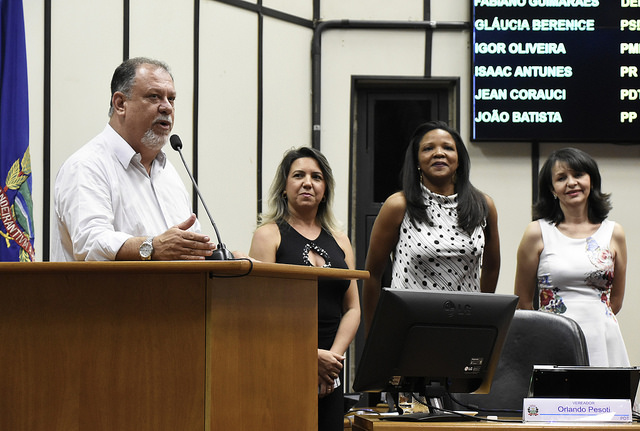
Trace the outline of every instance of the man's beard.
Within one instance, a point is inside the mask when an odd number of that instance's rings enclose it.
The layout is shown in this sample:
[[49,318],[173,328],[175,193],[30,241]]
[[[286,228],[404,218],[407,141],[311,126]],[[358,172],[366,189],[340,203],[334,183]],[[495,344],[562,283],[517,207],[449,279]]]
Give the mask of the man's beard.
[[[146,131],[141,140],[141,143],[147,148],[151,150],[157,151],[161,149],[168,143],[169,139],[169,135],[160,135],[154,132],[153,127]],[[153,123],[162,120],[171,121],[170,118],[160,117]]]

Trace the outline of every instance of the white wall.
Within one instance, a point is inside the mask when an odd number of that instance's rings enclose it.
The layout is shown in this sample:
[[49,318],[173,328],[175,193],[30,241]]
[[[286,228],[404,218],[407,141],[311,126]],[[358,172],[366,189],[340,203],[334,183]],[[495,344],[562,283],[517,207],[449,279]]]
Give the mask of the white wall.
[[291,148],[311,145],[311,105],[310,101],[311,73],[310,50],[313,35],[311,30],[273,19],[265,18],[264,75],[264,97],[263,116],[264,120],[263,135],[263,172],[262,177],[264,202],[262,208],[267,209],[268,190],[284,153]]
[[[256,218],[256,198],[257,88],[257,18],[255,14],[212,1],[202,1],[201,7],[199,126],[199,180],[200,188],[220,232],[223,242],[232,250],[242,250],[247,252]],[[201,223],[213,236],[213,231],[201,206],[199,212]]]
[[[263,24],[263,82],[258,82],[258,17],[255,13],[210,0],[200,0],[199,155],[199,182],[228,248],[247,251],[256,220],[257,196],[266,195],[281,154],[290,147],[311,144],[311,29],[264,16]],[[51,178],[42,178],[43,156],[44,2],[24,0],[30,83],[31,147],[36,234],[43,233],[43,182],[53,183],[57,170],[66,157],[99,132],[106,125],[111,73],[123,58],[122,2],[65,0],[52,2],[51,115]],[[337,179],[336,214],[346,227],[348,219],[348,197],[351,75],[422,76],[424,72],[425,38],[421,31],[329,30],[324,32],[322,40],[322,78],[321,145],[333,168]],[[493,197],[498,207],[502,257],[502,268],[498,289],[499,293],[512,293],[515,267],[515,253],[523,230],[530,219],[531,188],[531,145],[519,143],[469,143],[470,36],[468,31],[434,31],[433,40],[432,76],[460,76],[460,127],[472,157],[472,179],[475,185]],[[167,61],[173,69],[178,94],[175,132],[182,136],[186,161],[191,164],[193,107],[194,22],[192,1],[150,0],[131,0],[130,56],[145,55]],[[635,312],[640,296],[636,288],[640,270],[634,263],[640,258],[640,225],[635,223],[639,176],[640,146],[589,145],[577,145],[597,158],[602,171],[604,191],[612,192],[614,207],[610,218],[621,223],[626,230],[629,259],[625,305],[619,317],[632,362],[640,365],[640,342],[634,332],[640,321]],[[386,1],[322,0],[320,12],[322,19],[401,20],[422,20],[424,0]],[[438,21],[470,21],[469,0],[432,0],[431,19]],[[263,5],[311,21],[312,2],[268,0]],[[263,165],[258,167],[258,115],[262,116]],[[540,146],[541,160],[561,145],[547,144]],[[204,230],[213,234],[202,207],[198,208]],[[170,160],[180,166],[179,156],[169,149]],[[42,238],[36,239],[37,254],[42,257]],[[262,86],[262,107],[258,103],[258,87]],[[261,169],[262,190],[258,190],[258,176]]]

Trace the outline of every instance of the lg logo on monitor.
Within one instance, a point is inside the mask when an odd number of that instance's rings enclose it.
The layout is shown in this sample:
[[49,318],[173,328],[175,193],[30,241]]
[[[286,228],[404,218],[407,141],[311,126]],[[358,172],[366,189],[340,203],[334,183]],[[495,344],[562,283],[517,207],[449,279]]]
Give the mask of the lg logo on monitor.
[[471,316],[471,305],[467,304],[455,304],[452,300],[448,300],[443,303],[443,308],[445,312],[448,317],[461,316]]

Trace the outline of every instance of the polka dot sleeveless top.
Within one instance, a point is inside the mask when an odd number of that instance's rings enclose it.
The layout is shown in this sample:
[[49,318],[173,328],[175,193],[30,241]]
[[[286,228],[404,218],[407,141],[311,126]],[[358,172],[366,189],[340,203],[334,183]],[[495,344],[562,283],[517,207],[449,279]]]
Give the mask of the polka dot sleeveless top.
[[411,222],[406,211],[400,227],[399,239],[395,250],[392,269],[391,288],[457,291],[480,291],[480,268],[485,241],[484,232],[481,226],[476,227],[471,236],[457,225],[457,195],[445,196],[436,194],[423,187],[423,192],[432,226],[423,223]]

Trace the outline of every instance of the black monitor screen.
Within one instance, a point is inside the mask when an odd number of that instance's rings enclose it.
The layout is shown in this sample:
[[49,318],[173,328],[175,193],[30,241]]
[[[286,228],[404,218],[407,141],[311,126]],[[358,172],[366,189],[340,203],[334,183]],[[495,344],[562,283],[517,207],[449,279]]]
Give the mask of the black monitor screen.
[[573,398],[606,399],[630,399],[631,403],[634,403],[640,379],[640,367],[603,367],[581,366],[534,365],[528,396],[538,398]]
[[477,141],[582,142],[607,142],[640,143],[640,89],[637,83],[640,72],[640,5],[637,0],[606,1],[602,0],[472,0],[473,25],[472,38],[472,139]]
[[498,362],[500,352],[517,304],[517,296],[511,295],[455,292],[421,291],[384,288],[381,293],[374,317],[358,367],[353,387],[358,392],[416,392],[424,394],[426,389],[434,385],[453,392],[469,392],[485,393],[489,391],[491,378]]

